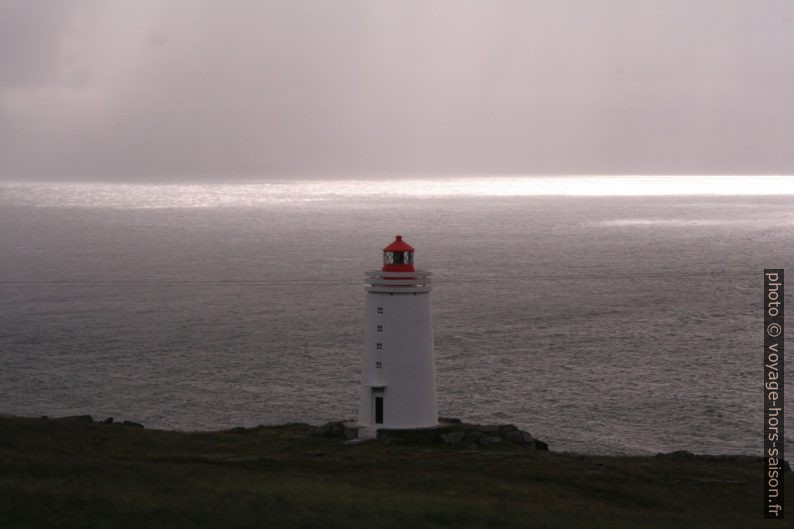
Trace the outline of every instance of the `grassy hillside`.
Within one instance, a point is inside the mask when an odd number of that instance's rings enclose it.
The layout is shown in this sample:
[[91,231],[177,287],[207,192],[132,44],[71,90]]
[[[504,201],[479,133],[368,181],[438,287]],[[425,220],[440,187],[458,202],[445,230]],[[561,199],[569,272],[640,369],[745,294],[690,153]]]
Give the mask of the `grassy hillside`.
[[[599,457],[534,451],[514,445],[498,445],[480,448],[373,441],[355,445],[344,444],[338,439],[311,436],[311,427],[301,424],[206,433],[186,433],[143,429],[130,425],[62,420],[0,417],[0,528],[214,528],[393,528],[480,527],[607,528],[761,527],[762,463],[745,458],[717,459],[686,457]],[[794,505],[789,501],[786,507],[794,517]]]

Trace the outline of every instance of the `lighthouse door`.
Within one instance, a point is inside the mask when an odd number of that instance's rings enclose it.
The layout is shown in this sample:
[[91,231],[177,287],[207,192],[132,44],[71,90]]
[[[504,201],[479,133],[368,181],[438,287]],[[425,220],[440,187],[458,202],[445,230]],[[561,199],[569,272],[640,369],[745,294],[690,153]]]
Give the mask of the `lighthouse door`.
[[375,396],[375,424],[383,424],[383,396]]

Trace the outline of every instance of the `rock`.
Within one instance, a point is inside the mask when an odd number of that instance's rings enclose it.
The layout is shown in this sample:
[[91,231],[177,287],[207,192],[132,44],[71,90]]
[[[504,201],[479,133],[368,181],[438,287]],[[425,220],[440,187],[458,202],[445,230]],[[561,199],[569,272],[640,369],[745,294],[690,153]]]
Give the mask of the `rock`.
[[354,444],[372,438],[384,443],[400,443],[419,446],[431,446],[439,443],[463,448],[476,449],[483,447],[507,443],[523,446],[528,449],[543,451],[549,450],[547,444],[534,438],[527,432],[520,430],[513,424],[498,424],[478,425],[463,423],[453,418],[439,417],[439,421],[446,424],[429,427],[403,429],[375,428],[359,427],[354,420],[334,421],[309,429],[312,436],[341,438],[346,444]]
[[377,439],[378,433],[377,429],[371,427],[359,426],[357,433],[357,439],[368,440],[373,440]]
[[323,437],[342,437],[345,433],[345,427],[343,422],[337,421],[334,421],[323,424],[312,431],[313,435]]
[[476,442],[481,446],[485,446],[490,445],[497,444],[502,442],[502,438],[499,436],[492,436],[486,435],[480,437]]
[[321,437],[325,436],[325,433],[324,426],[316,426],[311,429],[310,434],[313,436],[317,437]]
[[243,427],[239,426],[226,430],[230,433],[239,434],[243,434],[247,433],[250,429]]
[[505,440],[511,442],[518,444],[524,444],[524,440],[523,433],[518,430],[508,431],[504,436]]
[[435,427],[428,427],[426,428],[400,429],[395,429],[381,428],[377,430],[377,439],[382,441],[388,438],[398,438],[403,440],[406,444],[417,445],[433,445],[439,443],[439,435],[443,432],[447,432],[451,430]]
[[318,451],[308,451],[307,450],[306,455],[313,457],[319,457],[324,456],[324,452],[320,451],[316,450]]
[[466,436],[465,432],[461,431],[455,431],[440,435],[440,440],[446,444],[455,445],[459,445],[463,441]]
[[480,425],[479,427],[478,425],[478,430],[485,433],[497,433],[501,430],[499,425]]
[[343,425],[343,437],[347,440],[358,439],[358,430],[359,430],[357,426]]
[[548,445],[543,441],[533,438],[531,434],[525,431],[516,429],[508,432],[504,435],[505,440],[539,451],[548,451]]
[[329,424],[325,424],[314,428],[311,433],[315,436],[326,436],[330,427]]
[[65,421],[85,423],[89,423],[93,422],[93,417],[90,415],[77,415],[73,416],[60,417],[56,420]]
[[531,444],[535,441],[531,434],[525,431],[519,430],[520,435],[521,433],[522,439],[522,444]]
[[124,420],[121,424],[126,425],[124,426],[139,428],[143,428],[145,427],[141,424],[136,422]]
[[113,417],[108,417],[101,422],[104,424],[112,424],[114,420]]
[[481,432],[477,431],[470,431],[466,432],[466,439],[471,442],[477,442],[480,438],[484,436],[485,435]]

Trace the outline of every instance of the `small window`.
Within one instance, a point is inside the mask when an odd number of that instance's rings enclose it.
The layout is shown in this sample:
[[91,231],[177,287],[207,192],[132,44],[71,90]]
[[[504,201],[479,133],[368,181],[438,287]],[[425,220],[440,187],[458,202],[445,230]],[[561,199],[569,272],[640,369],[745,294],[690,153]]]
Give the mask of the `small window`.
[[383,346],[383,344],[381,343],[377,343],[376,345],[376,349],[381,350],[382,350]]
[[382,362],[376,362],[376,367],[377,369],[381,369],[382,367]]
[[391,251],[384,251],[384,265],[408,265],[413,264],[413,252],[407,251],[399,251],[395,252]]
[[378,307],[377,309],[377,313],[379,314],[383,314],[384,310],[383,311],[383,307]]
[[381,325],[377,325],[377,332],[383,332],[383,326]]

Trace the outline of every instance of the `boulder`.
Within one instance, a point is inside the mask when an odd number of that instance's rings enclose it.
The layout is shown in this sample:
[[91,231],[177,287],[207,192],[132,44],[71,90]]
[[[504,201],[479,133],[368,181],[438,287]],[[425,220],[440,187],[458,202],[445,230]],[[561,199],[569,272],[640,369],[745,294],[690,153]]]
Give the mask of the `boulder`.
[[310,429],[312,436],[339,438],[347,443],[352,443],[372,438],[384,443],[402,443],[410,445],[424,445],[428,446],[442,444],[459,447],[477,448],[508,443],[520,445],[528,449],[541,450],[548,450],[548,444],[533,438],[528,432],[520,430],[513,424],[499,424],[479,425],[463,423],[456,419],[440,417],[441,425],[429,427],[405,429],[369,428],[360,427],[353,421],[333,421]]
[[476,442],[481,446],[486,446],[501,443],[503,439],[497,435],[485,435],[480,437]]
[[512,442],[516,444],[524,444],[524,439],[523,432],[516,430],[505,433],[504,437],[506,441]]
[[470,431],[466,432],[466,437],[467,441],[476,443],[479,439],[485,435],[482,432],[474,430],[475,431]]
[[534,450],[539,451],[548,451],[549,449],[548,444],[540,440],[536,439],[534,439],[533,446]]
[[440,435],[440,440],[447,444],[454,445],[458,445],[463,442],[463,441],[466,436],[465,432],[461,431],[454,431],[444,434]]
[[310,432],[311,435],[317,437],[324,437],[326,434],[325,425],[320,425],[322,426],[318,426],[312,427],[312,428]]
[[484,433],[499,433],[500,431],[500,426],[498,425],[480,425],[479,427],[478,425],[478,430]]
[[425,428],[399,429],[378,428],[377,433],[377,439],[381,441],[392,438],[400,439],[407,444],[416,445],[433,445],[439,443],[439,434],[445,433],[450,430],[448,428],[430,427]]
[[345,424],[341,426],[343,430],[341,435],[347,440],[352,440],[358,438],[359,427]]
[[248,433],[253,430],[252,429],[239,426],[226,430],[230,433],[239,434],[244,434]]
[[345,437],[346,429],[345,425],[343,421],[333,421],[324,424],[312,430],[312,434],[315,436],[324,437]]
[[521,433],[522,439],[522,444],[532,444],[535,440],[530,433],[529,433],[525,431],[519,430],[520,435]]

